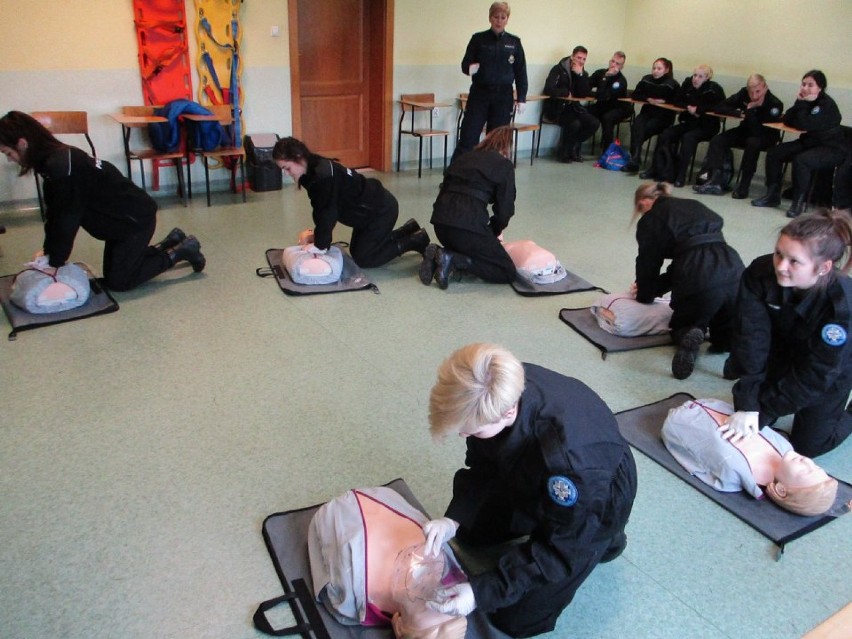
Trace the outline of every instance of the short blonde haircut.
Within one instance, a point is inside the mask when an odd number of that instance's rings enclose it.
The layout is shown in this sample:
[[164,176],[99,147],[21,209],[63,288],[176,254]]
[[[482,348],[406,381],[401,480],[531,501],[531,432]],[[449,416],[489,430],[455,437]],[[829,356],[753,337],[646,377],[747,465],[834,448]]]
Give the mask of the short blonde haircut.
[[704,64],[696,66],[695,71],[704,73],[707,77],[708,80],[712,79],[714,74],[713,70],[711,66]]
[[662,196],[666,197],[671,195],[672,191],[671,184],[664,182],[647,182],[640,185],[636,190],[634,194],[634,213],[631,219],[631,224],[640,214],[639,207],[639,203],[642,199],[649,198],[655,200]]
[[508,2],[493,2],[490,7],[489,12],[489,18],[491,18],[495,13],[500,12],[505,12],[508,18],[510,15],[510,8]]
[[438,439],[460,432],[464,428],[474,428],[499,421],[508,410],[518,403],[524,388],[524,371],[521,362],[511,353],[499,345],[484,343],[473,343],[458,349],[442,362],[438,369],[436,381],[430,393],[429,410],[430,432],[433,438]]
[[823,514],[833,506],[838,488],[838,483],[836,479],[830,478],[815,485],[802,488],[789,488],[779,482],[773,482],[766,486],[766,492],[770,499],[780,507],[799,515],[806,516],[815,516]]

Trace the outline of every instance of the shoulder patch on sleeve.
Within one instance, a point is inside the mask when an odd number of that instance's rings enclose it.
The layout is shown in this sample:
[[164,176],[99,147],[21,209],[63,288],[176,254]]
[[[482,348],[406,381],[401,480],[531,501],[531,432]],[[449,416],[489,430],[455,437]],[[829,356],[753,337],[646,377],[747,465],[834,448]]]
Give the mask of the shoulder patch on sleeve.
[[579,497],[578,489],[572,480],[567,477],[560,475],[554,475],[549,478],[547,484],[547,492],[550,499],[559,506],[566,507],[574,506],[577,502]]
[[832,323],[824,325],[821,331],[822,340],[827,344],[831,346],[841,346],[847,342],[847,332],[842,326]]

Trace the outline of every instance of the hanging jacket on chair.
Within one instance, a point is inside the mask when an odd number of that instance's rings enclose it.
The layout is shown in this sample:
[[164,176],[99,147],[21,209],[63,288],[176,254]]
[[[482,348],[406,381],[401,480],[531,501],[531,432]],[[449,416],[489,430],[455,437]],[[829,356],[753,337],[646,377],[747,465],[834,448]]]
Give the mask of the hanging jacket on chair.
[[[179,117],[184,114],[201,115],[212,115],[211,111],[196,102],[184,99],[178,99],[154,110],[154,115],[165,117],[168,121],[149,124],[148,129],[152,147],[160,152],[174,152],[180,150],[180,126]],[[201,148],[205,151],[212,151],[228,142],[228,137],[222,125],[217,121],[194,122],[188,130],[195,137],[188,142],[191,149]]]

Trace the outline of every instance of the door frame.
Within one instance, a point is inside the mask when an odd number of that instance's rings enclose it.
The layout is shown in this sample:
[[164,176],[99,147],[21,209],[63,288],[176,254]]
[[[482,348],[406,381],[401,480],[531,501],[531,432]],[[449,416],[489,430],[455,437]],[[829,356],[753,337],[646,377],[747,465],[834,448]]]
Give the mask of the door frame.
[[[384,172],[392,169],[392,131],[393,101],[392,97],[393,81],[393,46],[394,0],[365,0],[371,34],[371,47],[367,53],[370,70],[369,90],[370,96],[368,154],[370,166]],[[297,0],[288,0],[288,22],[290,65],[291,105],[293,135],[301,140],[302,132],[300,77],[298,58],[298,13]]]

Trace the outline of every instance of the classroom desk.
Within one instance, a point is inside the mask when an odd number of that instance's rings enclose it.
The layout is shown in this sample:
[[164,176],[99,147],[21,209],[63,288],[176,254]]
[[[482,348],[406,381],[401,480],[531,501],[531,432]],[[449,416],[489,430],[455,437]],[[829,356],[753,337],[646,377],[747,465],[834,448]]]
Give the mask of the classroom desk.
[[403,100],[399,100],[400,104],[424,110],[429,110],[453,106],[452,103],[440,102],[425,102],[410,100]]
[[740,115],[732,114],[726,114],[709,111],[708,110],[707,115],[716,117],[720,119],[722,124],[722,130],[726,132],[727,121],[732,119],[740,121],[744,120],[744,116]]
[[686,111],[686,109],[682,107],[677,106],[673,104],[665,103],[660,103],[638,100],[631,98],[619,98],[619,101],[629,102],[630,103],[644,105],[649,105],[673,111],[678,113]]

